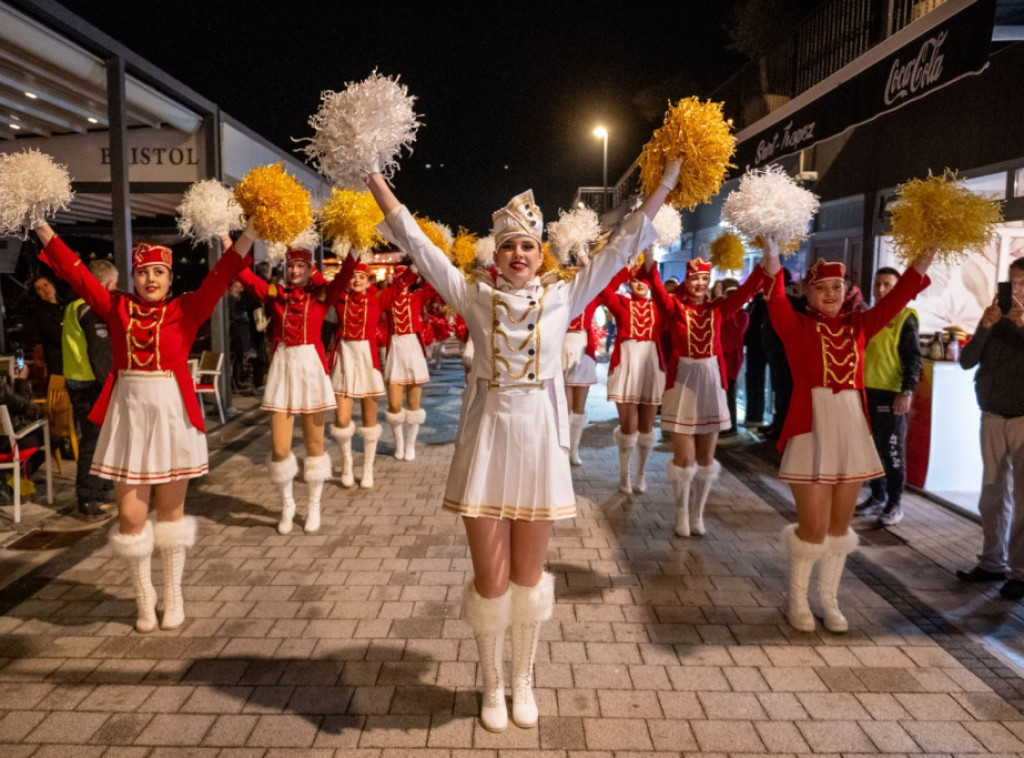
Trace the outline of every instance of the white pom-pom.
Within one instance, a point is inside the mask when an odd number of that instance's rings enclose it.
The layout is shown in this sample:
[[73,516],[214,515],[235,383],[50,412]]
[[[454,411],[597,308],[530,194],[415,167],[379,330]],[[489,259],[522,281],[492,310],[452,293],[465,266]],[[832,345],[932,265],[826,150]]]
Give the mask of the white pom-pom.
[[723,204],[722,217],[752,243],[759,238],[766,243],[772,240],[780,248],[807,236],[809,224],[819,207],[818,197],[813,193],[801,187],[779,166],[771,166],[766,168],[750,171],[741,178],[739,188],[731,193]]
[[407,87],[394,79],[382,76],[375,70],[365,81],[347,84],[342,92],[324,91],[321,95],[321,107],[308,121],[315,133],[303,150],[317,168],[339,188],[363,188],[363,181],[367,174],[379,171],[389,180],[398,168],[397,160],[404,148],[410,151],[420,123],[413,107],[415,98],[407,94]]
[[601,232],[601,228],[597,213],[590,208],[579,208],[569,212],[559,211],[559,220],[548,223],[547,231],[552,253],[563,266],[568,262],[570,254],[586,253],[597,240]]
[[192,239],[193,244],[218,240],[226,233],[243,229],[242,210],[235,200],[233,191],[227,188],[214,178],[193,183],[185,193],[177,209],[178,215],[177,224],[181,235]]
[[294,239],[287,246],[283,243],[271,243],[268,247],[268,257],[274,265],[281,263],[284,260],[289,249],[303,249],[315,252],[320,243],[321,239],[319,232],[314,227],[309,227]]
[[21,152],[0,154],[0,236],[20,236],[24,238],[34,222],[40,221],[69,206],[74,196],[70,184],[70,178],[65,166],[58,164],[48,155],[33,149],[29,149]]
[[495,246],[495,242],[493,234],[479,239],[475,242],[477,264],[482,267],[488,268],[494,264]]
[[680,239],[683,229],[680,212],[667,203],[660,208],[652,222],[657,234],[656,244],[660,247],[668,247]]

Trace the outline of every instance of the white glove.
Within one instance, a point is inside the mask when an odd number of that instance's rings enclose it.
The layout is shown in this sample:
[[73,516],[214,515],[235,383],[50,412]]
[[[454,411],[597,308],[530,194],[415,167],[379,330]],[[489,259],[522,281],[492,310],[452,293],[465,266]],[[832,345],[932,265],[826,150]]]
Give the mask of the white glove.
[[674,189],[681,169],[681,160],[672,160],[667,163],[659,184],[670,190]]
[[241,236],[247,238],[250,242],[254,242],[259,238],[255,230],[254,220],[250,217],[249,217]]
[[48,223],[45,216],[45,213],[42,209],[34,207],[27,213],[28,227],[33,230],[45,225]]
[[770,256],[774,258],[779,257],[779,248],[778,243],[773,237],[768,237],[766,240],[767,251]]
[[375,158],[363,168],[363,178],[364,182],[369,179],[370,176],[374,174],[382,174],[379,157],[373,157]]

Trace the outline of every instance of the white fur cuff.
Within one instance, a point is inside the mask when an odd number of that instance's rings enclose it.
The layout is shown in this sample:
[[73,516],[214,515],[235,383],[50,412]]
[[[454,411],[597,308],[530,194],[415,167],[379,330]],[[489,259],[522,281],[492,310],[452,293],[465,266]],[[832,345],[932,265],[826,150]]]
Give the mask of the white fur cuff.
[[154,543],[160,549],[172,549],[178,547],[192,548],[195,544],[197,531],[197,522],[195,518],[190,516],[185,516],[179,521],[157,521],[153,527]]

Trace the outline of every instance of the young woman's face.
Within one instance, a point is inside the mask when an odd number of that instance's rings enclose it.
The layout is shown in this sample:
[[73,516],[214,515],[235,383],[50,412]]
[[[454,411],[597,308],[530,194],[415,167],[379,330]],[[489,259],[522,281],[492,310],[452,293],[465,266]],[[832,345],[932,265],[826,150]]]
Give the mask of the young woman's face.
[[304,287],[309,283],[311,276],[311,270],[310,265],[303,261],[293,260],[288,263],[286,267],[287,280],[289,285],[295,287]]
[[349,288],[356,293],[361,293],[366,291],[370,285],[370,278],[365,272],[359,271],[354,272],[350,281]]
[[521,287],[531,280],[537,273],[542,263],[542,253],[540,244],[533,238],[526,236],[518,236],[504,241],[497,249],[495,253],[495,263],[501,275],[507,280],[516,286]]
[[839,279],[829,279],[817,282],[810,285],[806,293],[809,305],[818,312],[830,317],[837,316],[842,306],[846,291],[845,282]]
[[41,300],[51,303],[56,303],[56,291],[52,282],[48,279],[44,277],[40,277],[35,281],[33,286],[36,294]]
[[694,300],[700,301],[707,297],[711,277],[709,273],[696,273],[688,274],[685,281],[685,286],[688,293]]
[[644,299],[648,296],[650,289],[648,284],[644,281],[634,278],[629,281],[629,287],[632,295],[637,298]]
[[146,302],[154,303],[166,299],[169,294],[172,281],[172,274],[169,268],[161,264],[154,264],[135,269],[132,275],[136,293]]

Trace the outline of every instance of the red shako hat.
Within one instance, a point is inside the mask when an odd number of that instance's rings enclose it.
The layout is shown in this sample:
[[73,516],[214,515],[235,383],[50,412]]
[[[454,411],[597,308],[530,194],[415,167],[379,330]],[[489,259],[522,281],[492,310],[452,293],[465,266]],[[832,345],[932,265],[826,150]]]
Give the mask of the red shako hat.
[[286,263],[290,263],[299,262],[304,263],[311,267],[313,263],[313,256],[312,251],[302,248],[291,248],[286,251]]
[[686,272],[687,276],[705,273],[710,275],[712,268],[711,262],[700,257],[696,257],[688,261],[686,265]]
[[144,243],[138,243],[132,247],[132,265],[134,270],[153,265],[163,265],[171,270],[173,259],[171,249],[163,245]]
[[360,272],[368,276],[371,276],[371,270],[367,264],[361,260],[354,266],[353,273]]
[[822,281],[834,279],[845,280],[845,265],[839,262],[832,262],[819,258],[808,268],[805,284],[810,285]]

